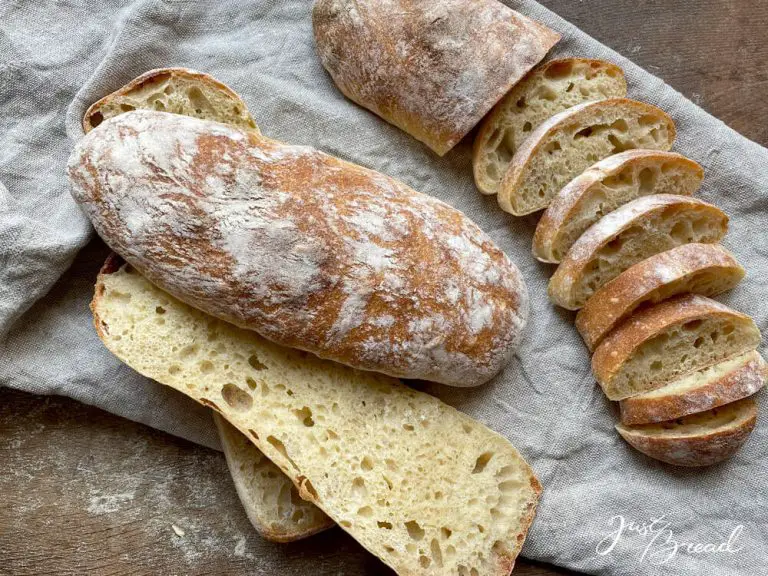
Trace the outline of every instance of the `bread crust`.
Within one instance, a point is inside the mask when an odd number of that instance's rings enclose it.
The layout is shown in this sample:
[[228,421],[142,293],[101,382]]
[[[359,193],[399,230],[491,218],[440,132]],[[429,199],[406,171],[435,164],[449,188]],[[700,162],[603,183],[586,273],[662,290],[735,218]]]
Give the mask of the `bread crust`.
[[615,428],[626,441],[636,449],[650,457],[673,465],[685,467],[697,467],[713,465],[729,458],[742,446],[754,428],[757,418],[757,405],[753,398],[747,398],[739,401],[740,418],[728,425],[715,428],[711,430],[678,437],[668,436],[656,436],[645,433],[643,426],[631,427],[619,423]]
[[[704,176],[704,170],[698,163],[674,152],[647,150],[628,150],[600,161],[566,185],[553,199],[539,221],[533,238],[533,254],[539,260],[546,263],[560,263],[551,251],[558,240],[564,224],[573,218],[580,211],[588,191],[595,185],[619,173],[630,166],[641,166],[665,163],[674,163],[679,167],[683,167],[697,175],[700,183]],[[681,190],[675,194],[684,195],[691,195],[694,190]]]
[[493,0],[316,0],[313,9],[313,26],[318,56],[337,86],[346,97],[407,132],[442,156],[463,138],[504,94],[541,60],[560,38],[559,34]]
[[[755,350],[744,355],[730,370],[716,378],[712,378],[702,385],[688,390],[683,393],[670,391],[664,395],[669,386],[653,392],[630,397],[620,402],[621,422],[629,426],[667,421],[719,407],[752,395],[764,387],[768,372],[768,366],[760,354]],[[727,362],[733,363],[735,359]]]
[[661,109],[649,104],[625,98],[612,98],[591,102],[587,102],[570,108],[552,117],[533,130],[530,135],[522,144],[513,157],[500,186],[497,198],[500,206],[503,210],[517,216],[522,216],[543,209],[545,206],[531,210],[521,210],[516,206],[513,198],[516,190],[526,173],[532,157],[540,153],[548,136],[568,125],[581,122],[610,107],[623,107],[634,112],[639,115],[646,115],[655,117],[664,122],[668,132],[668,145],[666,149],[670,148],[676,137],[676,127],[671,117]]
[[159,81],[166,77],[183,79],[187,81],[198,83],[209,88],[223,92],[234,101],[238,102],[241,106],[243,119],[253,125],[251,129],[259,133],[258,127],[249,112],[246,104],[240,96],[227,85],[208,74],[199,72],[191,69],[179,67],[169,67],[149,70],[135,78],[117,90],[105,96],[90,106],[84,115],[82,121],[82,126],[85,133],[89,132],[95,127],[92,123],[92,115],[105,106],[113,102],[120,97],[127,95],[147,84]]
[[622,96],[626,96],[626,82],[623,71],[619,66],[607,61],[574,57],[548,60],[532,70],[501,99],[486,116],[481,123],[473,143],[473,172],[476,185],[481,193],[489,195],[497,193],[499,182],[490,184],[481,172],[483,155],[492,134],[500,125],[510,104],[526,96],[537,80],[546,75],[551,68],[569,64],[591,66],[599,74],[609,71],[621,78],[624,87]]
[[361,369],[461,386],[480,385],[502,370],[519,340],[528,315],[528,295],[519,271],[479,228],[457,210],[388,177],[304,147],[288,146],[220,124],[161,112],[135,111],[111,119],[79,141],[68,165],[73,193],[106,243],[156,285],[194,307],[239,326],[255,330],[272,341]]
[[[745,272],[732,254],[720,245],[693,243],[683,245],[653,256],[631,267],[597,291],[577,314],[575,324],[589,350],[593,351],[606,335],[627,318],[642,304],[655,304],[664,299],[688,292],[693,292],[710,297],[732,288],[744,277]],[[716,277],[729,280],[714,284],[708,283],[696,289],[695,279],[707,277]],[[689,287],[694,282],[694,290]]]
[[[648,340],[663,332],[672,326],[704,318],[723,317],[731,319],[735,322],[747,323],[754,327],[755,333],[760,333],[750,317],[709,298],[693,294],[689,294],[670,299],[635,314],[609,334],[595,350],[592,359],[592,370],[598,382],[605,391],[611,380],[632,356],[638,347]],[[622,400],[606,392],[610,400]],[[758,337],[755,347],[760,343]],[[699,369],[707,368],[700,365]]]
[[548,287],[548,294],[554,303],[566,309],[576,310],[582,307],[583,303],[576,300],[576,292],[590,264],[594,260],[596,253],[623,232],[633,226],[668,210],[694,212],[708,215],[711,219],[720,221],[720,235],[712,241],[718,241],[727,232],[728,216],[714,205],[691,197],[661,194],[640,197],[608,214],[584,233],[573,245],[550,279]]

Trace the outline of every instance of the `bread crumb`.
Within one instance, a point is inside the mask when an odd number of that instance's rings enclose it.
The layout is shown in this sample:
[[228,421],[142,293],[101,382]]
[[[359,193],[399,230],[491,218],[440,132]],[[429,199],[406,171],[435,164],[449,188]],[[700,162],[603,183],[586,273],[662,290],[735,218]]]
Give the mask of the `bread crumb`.
[[172,523],[171,527],[174,532],[177,536],[181,537],[185,536],[185,531],[176,525]]

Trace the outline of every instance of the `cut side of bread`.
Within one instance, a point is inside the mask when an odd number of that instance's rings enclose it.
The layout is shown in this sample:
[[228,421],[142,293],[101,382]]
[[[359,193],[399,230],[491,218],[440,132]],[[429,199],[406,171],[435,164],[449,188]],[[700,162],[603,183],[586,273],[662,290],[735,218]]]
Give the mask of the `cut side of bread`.
[[87,133],[108,119],[133,110],[142,109],[169,112],[204,119],[213,120],[241,128],[258,132],[257,126],[241,97],[227,86],[210,75],[183,68],[162,68],[148,71],[116,91],[104,97],[92,105],[85,114],[83,120],[83,129]]
[[653,256],[634,265],[597,291],[577,314],[575,324],[590,351],[594,350],[607,334],[642,306],[653,304],[683,293],[694,293],[711,297],[731,289],[743,279],[745,272],[730,252],[716,244],[693,243],[680,246]]
[[589,102],[572,107],[542,123],[520,147],[513,158],[502,180],[497,198],[502,209],[515,215],[525,215],[546,208],[554,196],[569,182],[595,163],[609,156],[632,149],[670,150],[676,135],[674,122],[663,110],[648,104],[622,98],[612,98],[594,102]]
[[549,298],[556,304],[570,310],[580,309],[603,286],[634,265],[651,256],[687,243],[716,243],[726,234],[728,226],[728,218],[718,207],[690,197],[671,195],[655,195],[641,197],[621,207],[607,215],[587,230],[573,245],[551,278],[548,287]]
[[622,400],[620,404],[622,423],[626,425],[646,424],[672,420],[685,416],[716,408],[752,395],[764,387],[768,372],[768,367],[760,354],[755,350],[685,376],[659,389]]
[[258,450],[252,442],[217,413],[213,412],[214,420],[221,440],[224,453],[239,497],[251,522],[261,536],[268,540],[276,542],[290,542],[305,538],[333,526],[334,522],[313,504],[301,498],[297,488],[279,468]]
[[541,487],[527,463],[506,439],[435,398],[411,389],[391,377],[359,371],[299,351],[280,347],[247,330],[240,329],[190,307],[157,288],[117,259],[108,261],[98,279],[92,307],[97,332],[109,350],[140,373],[180,391],[217,411],[258,446],[297,486],[301,497],[317,505],[361,544],[401,575],[507,575],[511,570],[535,511]]
[[533,255],[542,262],[559,263],[576,240],[590,227],[607,214],[636,198],[653,194],[692,195],[700,186],[704,176],[703,168],[697,163],[673,152],[642,150],[630,150],[602,160],[567,184],[554,198],[538,223],[533,242]]
[[476,185],[483,194],[495,194],[513,156],[520,145],[543,121],[568,108],[587,101],[626,96],[627,88],[623,70],[610,62],[580,58],[564,58],[543,63],[532,71],[500,100],[482,122],[474,142],[473,155],[473,168]]
[[754,428],[757,417],[757,405],[754,399],[750,397],[721,407],[668,422],[635,426],[617,425],[616,429],[623,438],[636,449],[650,457],[676,466],[695,467],[712,465],[731,457],[744,443]]
[[631,396],[656,389],[691,372],[705,368],[756,349],[761,341],[760,332],[751,318],[711,299],[697,295],[684,295],[661,303],[637,313],[611,333],[596,349],[592,359],[593,373],[609,400],[622,400]]

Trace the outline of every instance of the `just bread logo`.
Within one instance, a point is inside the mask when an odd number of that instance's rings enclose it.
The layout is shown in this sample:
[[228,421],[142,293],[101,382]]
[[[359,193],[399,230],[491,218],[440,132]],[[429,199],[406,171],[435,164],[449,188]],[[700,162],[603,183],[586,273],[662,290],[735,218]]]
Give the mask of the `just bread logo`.
[[679,555],[706,555],[735,554],[744,548],[740,541],[744,528],[741,524],[734,527],[727,539],[707,542],[680,539],[675,533],[672,522],[666,519],[665,515],[645,521],[629,520],[622,515],[617,515],[610,518],[609,531],[596,545],[596,553],[601,556],[606,556],[612,553],[619,545],[637,547],[638,551],[638,562],[659,565],[669,564]]

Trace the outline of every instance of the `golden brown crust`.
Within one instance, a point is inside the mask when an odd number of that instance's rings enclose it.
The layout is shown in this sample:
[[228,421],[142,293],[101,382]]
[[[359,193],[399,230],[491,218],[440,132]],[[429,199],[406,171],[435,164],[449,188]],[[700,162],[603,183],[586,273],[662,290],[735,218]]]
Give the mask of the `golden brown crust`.
[[426,144],[440,155],[445,154],[471,130],[500,98],[540,61],[560,38],[559,34],[521,15],[495,0],[318,0],[313,7],[313,27],[319,58],[340,90],[351,100],[372,111]]
[[534,210],[522,211],[517,208],[513,199],[514,194],[526,172],[532,157],[540,152],[548,136],[567,125],[580,122],[584,119],[591,117],[602,109],[614,107],[623,107],[640,115],[649,115],[666,123],[670,148],[676,137],[676,128],[673,120],[666,112],[650,104],[625,98],[612,98],[593,102],[589,102],[575,106],[556,115],[544,122],[530,134],[517,151],[510,164],[499,188],[498,201],[501,208],[505,211],[517,216],[521,216],[545,208],[543,206]]
[[617,373],[643,343],[673,326],[705,318],[724,317],[754,325],[753,321],[750,317],[711,299],[697,295],[683,295],[663,302],[637,313],[610,333],[596,349],[592,358],[592,370],[598,382],[603,386]]
[[228,86],[210,75],[185,68],[175,67],[169,67],[150,70],[142,74],[117,90],[105,96],[90,106],[84,115],[82,121],[82,126],[85,133],[90,132],[101,120],[95,123],[94,117],[105,105],[109,104],[122,97],[153,83],[160,83],[169,78],[180,78],[190,82],[194,82],[222,92],[241,105],[243,118],[252,125],[251,130],[259,131],[255,122],[248,111],[246,104],[239,95]]
[[73,192],[106,242],[153,283],[199,309],[237,325],[253,329],[277,343],[305,350],[358,368],[464,386],[479,385],[501,370],[519,339],[528,311],[527,293],[519,271],[479,228],[455,209],[383,175],[303,147],[288,146],[218,124],[159,112],[138,111],[118,116],[80,141],[69,163]]
[[[718,222],[718,234],[712,236],[711,242],[717,242],[727,232],[728,216],[714,205],[691,197],[662,194],[640,197],[605,216],[582,235],[573,245],[550,279],[548,287],[548,294],[554,303],[567,309],[576,310],[582,307],[586,302],[583,287],[584,279],[600,250],[627,230],[644,225],[652,218],[684,213],[692,218],[705,216],[710,220]],[[655,229],[645,228],[644,233],[655,234]],[[673,239],[669,238],[668,249],[674,247]]]
[[[533,241],[533,254],[538,260],[548,263],[559,263],[560,259],[555,258],[552,252],[565,223],[573,218],[581,209],[585,195],[593,186],[619,173],[629,166],[638,165],[672,163],[686,168],[698,176],[700,182],[704,176],[704,169],[697,163],[679,154],[665,151],[643,150],[629,150],[602,160],[577,177],[568,184],[555,196],[537,224]],[[693,191],[680,189],[675,194],[690,195]]]
[[547,74],[551,69],[567,65],[580,64],[592,67],[596,74],[609,72],[622,79],[624,88],[622,95],[626,95],[626,84],[623,71],[619,66],[607,61],[574,57],[548,60],[532,70],[503,97],[484,118],[480,125],[473,143],[473,153],[472,157],[474,178],[479,191],[484,194],[496,194],[499,182],[492,186],[488,183],[480,171],[484,167],[482,163],[483,153],[493,133],[500,125],[510,102],[516,102],[527,94],[531,87],[535,85],[536,80]]
[[[628,317],[641,305],[648,303],[653,304],[682,293],[692,292],[711,297],[734,287],[743,277],[745,272],[730,252],[718,245],[694,243],[681,246],[653,256],[628,269],[595,293],[577,314],[575,324],[589,350],[593,351],[606,335]],[[719,278],[718,282],[711,282],[712,278]]]
[[[615,428],[625,440],[636,449],[650,457],[673,465],[687,467],[698,467],[716,464],[732,456],[744,443],[754,428],[757,418],[757,406],[755,400],[750,397],[739,401],[730,407],[739,412],[739,417],[729,424],[709,430],[704,429],[687,435],[675,436],[652,435],[647,433],[648,426],[658,427],[658,425],[643,425],[632,427],[619,424]],[[670,422],[672,428],[676,423]],[[721,409],[729,409],[727,405]],[[713,413],[720,409],[715,408]]]

